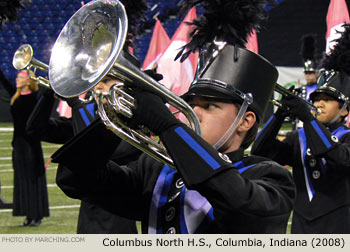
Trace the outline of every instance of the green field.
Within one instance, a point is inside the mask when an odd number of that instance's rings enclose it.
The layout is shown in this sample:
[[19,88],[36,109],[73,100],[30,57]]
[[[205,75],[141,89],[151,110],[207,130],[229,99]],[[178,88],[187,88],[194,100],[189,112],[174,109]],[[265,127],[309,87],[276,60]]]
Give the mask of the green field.
[[[0,234],[75,234],[76,232],[77,220],[79,211],[80,201],[68,197],[59,189],[55,183],[55,180],[57,165],[49,162],[46,172],[49,196],[50,213],[50,217],[44,218],[42,224],[38,227],[23,227],[21,225],[26,217],[12,217],[12,209],[0,209]],[[12,123],[0,123],[0,129],[7,128],[6,130],[0,130],[0,174],[1,190],[0,195],[6,203],[12,203],[13,185],[13,173],[11,156],[12,150],[11,142],[12,138]],[[46,164],[48,160],[52,153],[60,147],[60,145],[42,142],[43,151]],[[290,233],[290,225],[288,225],[287,233]],[[291,129],[288,125],[284,130]],[[140,231],[140,223],[137,224]]]

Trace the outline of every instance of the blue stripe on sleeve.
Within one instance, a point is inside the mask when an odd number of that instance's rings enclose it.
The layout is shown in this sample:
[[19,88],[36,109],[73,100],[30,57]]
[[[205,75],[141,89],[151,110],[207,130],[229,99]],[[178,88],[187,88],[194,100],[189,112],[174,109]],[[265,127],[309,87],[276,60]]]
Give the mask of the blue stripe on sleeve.
[[88,117],[85,112],[83,108],[79,108],[79,111],[86,126],[90,125],[91,122],[90,121],[88,118]]
[[191,148],[201,157],[202,157],[205,162],[215,170],[219,168],[221,166],[205,149],[201,146],[181,127],[177,127],[175,130],[175,131]]
[[350,132],[350,130],[345,129],[344,126],[342,126],[338,128],[331,133],[334,135],[339,139],[344,135]]
[[254,166],[256,164],[251,164],[253,165],[243,167],[238,169],[238,172],[241,174],[245,171]]
[[311,124],[314,128],[320,137],[322,141],[323,141],[327,148],[330,148],[331,146],[330,142],[329,141],[322,131],[319,126],[315,120],[314,119],[311,123]]
[[88,104],[87,103],[86,108],[89,112],[93,119],[95,117],[94,104],[95,103],[89,103],[91,104]]
[[262,129],[261,129],[256,137],[256,140],[260,135],[263,131],[264,131],[267,126],[272,120],[275,116],[273,114],[268,121],[266,123]]
[[37,104],[42,100],[43,96],[42,94],[38,100],[37,100],[36,104]]

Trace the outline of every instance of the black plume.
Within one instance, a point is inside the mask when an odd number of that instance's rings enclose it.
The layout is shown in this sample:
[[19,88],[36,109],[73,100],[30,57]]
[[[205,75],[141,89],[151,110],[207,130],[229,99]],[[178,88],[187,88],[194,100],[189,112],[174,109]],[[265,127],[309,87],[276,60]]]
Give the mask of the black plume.
[[121,0],[121,2],[124,6],[125,7],[128,18],[128,27],[127,46],[133,46],[132,42],[137,35],[139,35],[139,32],[140,24],[144,22],[146,18],[144,13],[148,10],[149,6],[147,2],[143,0]]
[[304,60],[304,61],[311,60],[313,61],[315,56],[315,39],[313,35],[305,35],[302,39],[301,53]]
[[345,29],[342,33],[341,37],[333,41],[337,42],[333,49],[330,52],[330,54],[324,56],[320,66],[326,70],[333,70],[346,73],[346,74],[350,76],[350,23],[345,23],[347,24],[342,24]]
[[12,22],[18,22],[19,18],[19,10],[24,8],[22,1],[18,0],[0,0],[0,30],[2,27],[7,21]]
[[214,41],[214,39],[221,41],[225,41],[230,44],[244,47],[247,41],[247,37],[252,33],[253,29],[259,31],[261,22],[267,18],[267,12],[265,8],[269,3],[273,7],[275,1],[261,0],[183,0],[180,4],[181,8],[180,13],[182,16],[190,9],[195,6],[201,6],[204,10],[203,15],[187,25],[194,25],[194,30],[190,33],[191,41],[183,47],[176,57],[177,60],[181,55],[181,61],[185,60],[191,52],[194,52],[200,48]]

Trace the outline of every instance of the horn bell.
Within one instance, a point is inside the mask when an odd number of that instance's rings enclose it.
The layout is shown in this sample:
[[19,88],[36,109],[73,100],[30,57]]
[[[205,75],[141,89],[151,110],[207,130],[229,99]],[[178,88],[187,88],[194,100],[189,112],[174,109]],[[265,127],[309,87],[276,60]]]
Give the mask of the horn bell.
[[103,0],[99,0],[90,2],[79,9],[68,21],[60,33],[53,47],[49,65],[49,78],[53,91],[59,95],[66,98],[74,97],[86,92],[99,83],[102,79],[110,70],[113,66],[123,48],[127,34],[128,21],[124,7],[119,1]]

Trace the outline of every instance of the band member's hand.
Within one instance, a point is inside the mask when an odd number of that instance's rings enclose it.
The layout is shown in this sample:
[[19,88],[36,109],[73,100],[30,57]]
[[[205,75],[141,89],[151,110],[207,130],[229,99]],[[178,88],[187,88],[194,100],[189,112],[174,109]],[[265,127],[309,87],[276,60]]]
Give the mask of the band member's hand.
[[153,69],[148,69],[143,72],[147,74],[148,74],[148,75],[154,79],[154,80],[159,81],[163,79],[163,75],[158,73]]
[[157,95],[147,91],[139,89],[134,89],[134,93],[133,96],[136,100],[136,109],[133,110],[134,116],[130,119],[126,119],[127,124],[132,128],[136,129],[140,125],[144,125],[150,130],[157,135],[159,135],[166,130],[174,125],[181,123],[170,111],[161,98]]
[[66,101],[68,105],[72,108],[74,108],[76,106],[81,104],[82,103],[79,98],[80,97],[74,97],[70,98],[60,98],[65,101]]
[[288,116],[290,115],[287,110],[286,110],[283,108],[278,108],[274,115],[275,115],[275,117],[281,120],[283,120]]
[[[277,111],[274,113],[276,114],[274,114],[277,119],[283,120],[287,117],[289,116],[289,117],[291,116],[289,112],[287,107],[278,107]],[[287,89],[289,90],[289,91],[293,93],[294,93],[295,89],[295,86],[293,85]],[[282,105],[282,100],[285,99],[284,95],[283,97],[282,95],[282,99],[280,102]],[[292,120],[294,120],[293,118]]]
[[296,117],[300,120],[304,122],[308,121],[312,121],[315,117],[312,115],[310,106],[301,98],[297,96],[290,96],[288,97],[282,97],[284,98],[280,101],[283,105],[283,106],[288,108],[288,114]]

